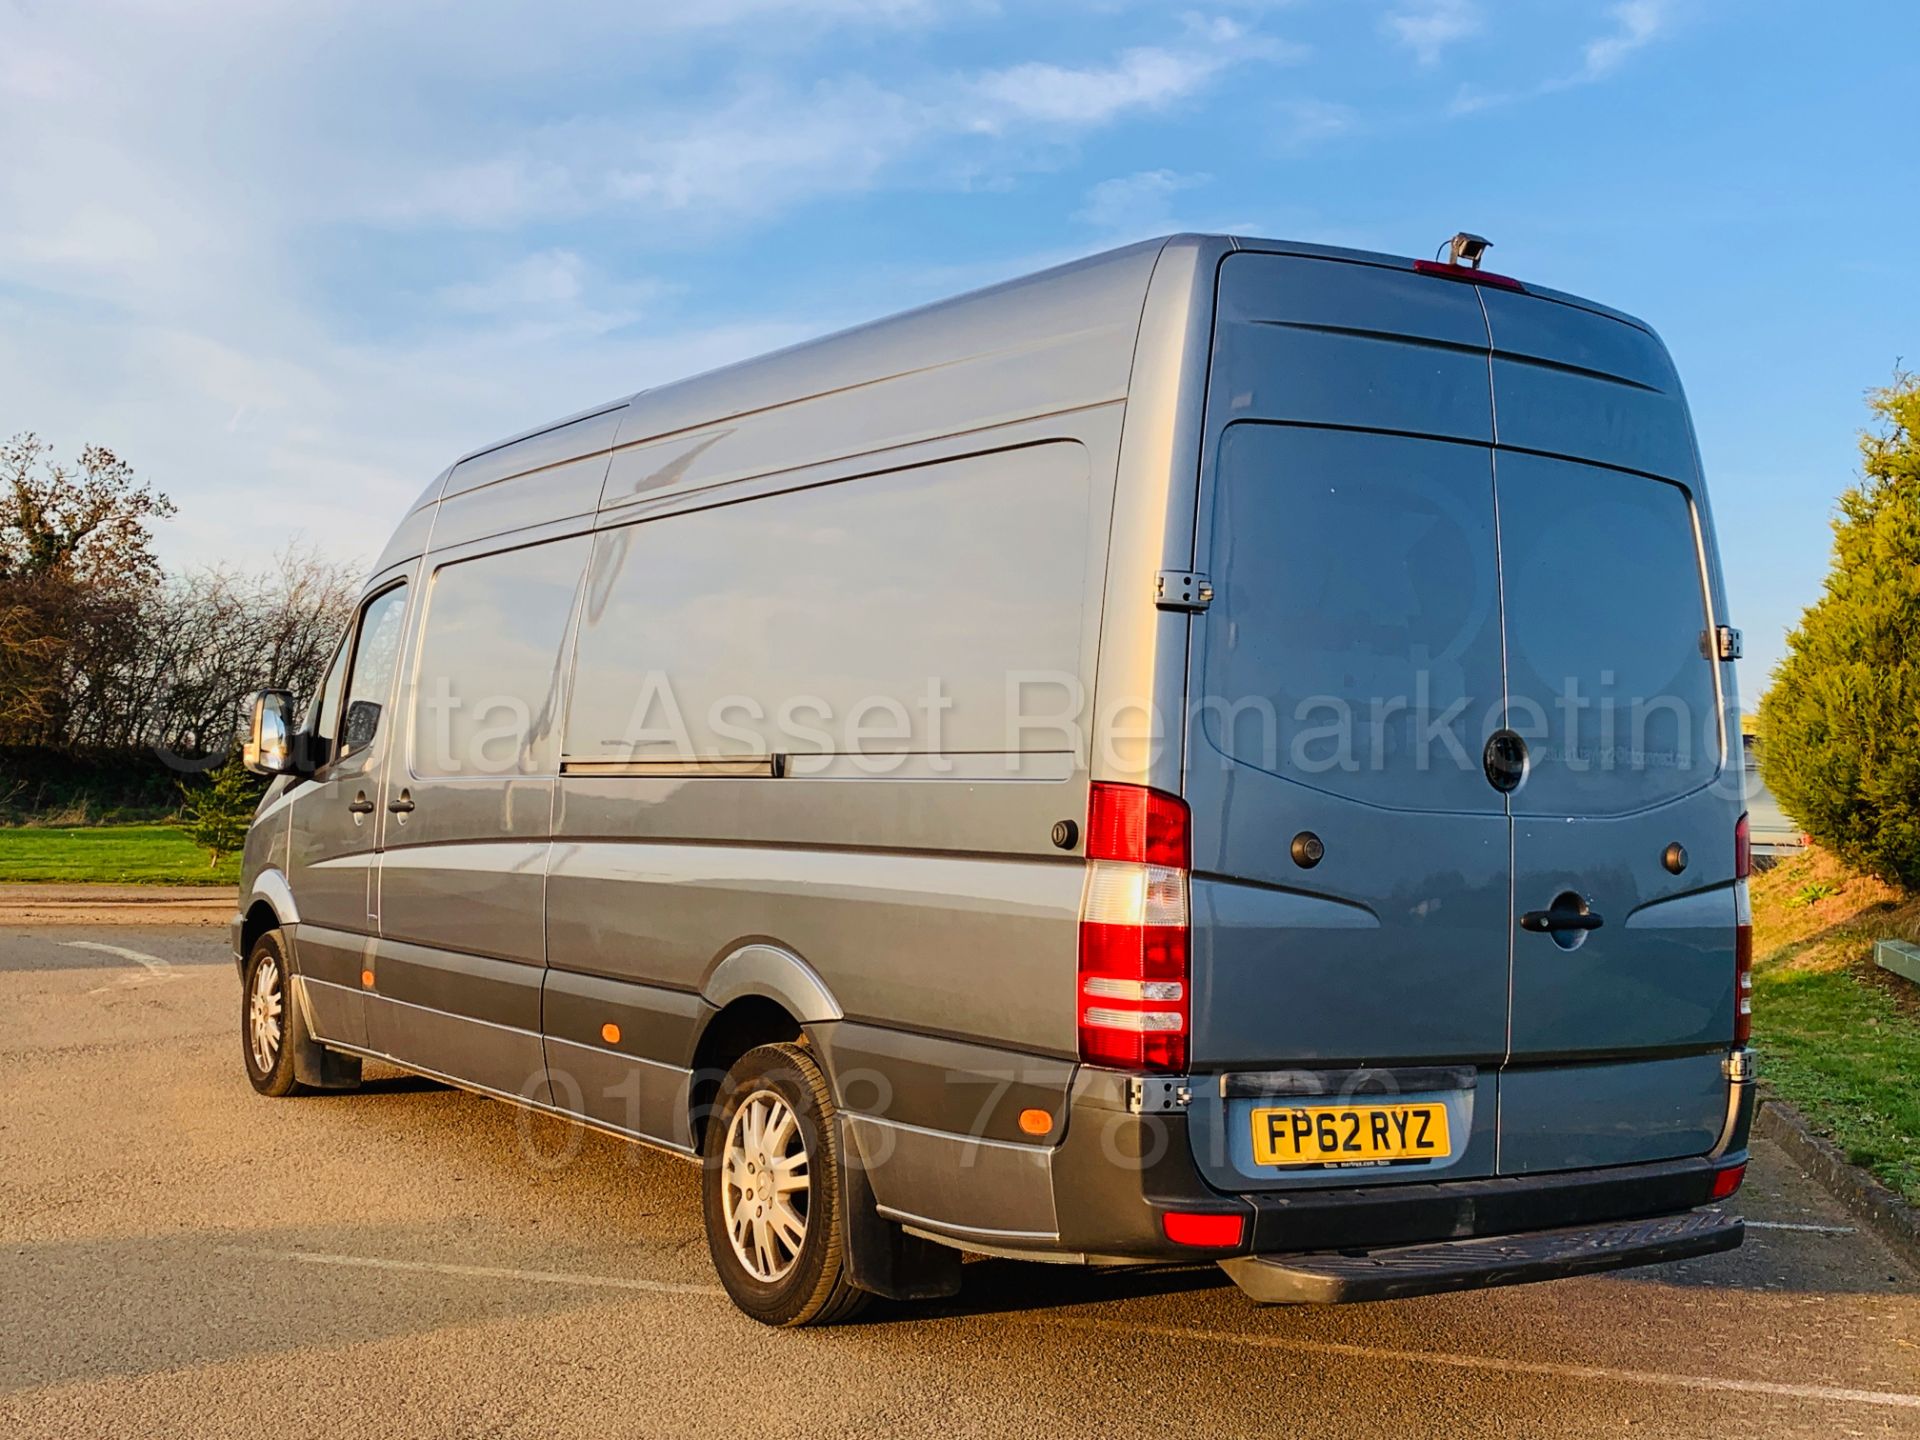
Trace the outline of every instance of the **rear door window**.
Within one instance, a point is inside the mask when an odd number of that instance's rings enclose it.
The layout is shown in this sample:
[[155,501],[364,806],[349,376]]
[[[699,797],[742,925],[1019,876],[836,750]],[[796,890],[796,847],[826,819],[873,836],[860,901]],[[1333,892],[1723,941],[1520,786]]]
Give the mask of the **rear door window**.
[[1398,810],[1501,812],[1504,798],[1484,778],[1480,751],[1502,712],[1501,620],[1490,452],[1481,446],[1376,434],[1244,423],[1229,427],[1222,438],[1210,544],[1217,596],[1206,626],[1200,725],[1214,748],[1230,758],[1325,791]]
[[1706,593],[1690,498],[1681,486],[1643,476],[1503,450],[1496,457],[1507,620],[1510,723],[1529,743],[1530,773],[1512,799],[1515,813],[1579,816],[1625,814],[1685,794],[1714,778],[1720,763],[1717,696],[1707,642]]

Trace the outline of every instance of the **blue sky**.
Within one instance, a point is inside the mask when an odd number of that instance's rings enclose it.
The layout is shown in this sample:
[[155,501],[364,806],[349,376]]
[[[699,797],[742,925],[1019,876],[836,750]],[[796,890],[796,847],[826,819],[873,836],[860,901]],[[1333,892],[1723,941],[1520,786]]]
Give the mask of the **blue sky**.
[[1825,570],[1832,498],[1853,476],[1864,391],[1920,357],[1920,210],[1910,108],[1920,85],[1920,11],[1907,2],[1795,4],[1773,1],[1234,0],[1168,5],[1112,0],[698,0],[685,4],[338,3],[0,2],[0,430],[115,447],[181,503],[161,542],[168,560],[259,566],[290,540],[369,560],[405,503],[456,452],[585,404],[1055,261],[1169,229],[1225,229],[1422,255],[1460,227],[1492,237],[1492,268],[1618,304],[1661,330],[1688,380],[1754,696]]

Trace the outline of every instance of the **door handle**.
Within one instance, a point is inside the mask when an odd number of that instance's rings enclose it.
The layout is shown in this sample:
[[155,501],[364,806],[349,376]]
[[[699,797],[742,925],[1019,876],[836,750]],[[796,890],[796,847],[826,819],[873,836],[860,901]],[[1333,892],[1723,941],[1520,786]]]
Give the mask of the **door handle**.
[[357,793],[347,807],[350,813],[359,814],[371,813],[375,809],[374,802],[362,791]]
[[1543,910],[1522,913],[1519,923],[1522,929],[1532,933],[1550,933],[1566,931],[1590,931],[1600,929],[1604,923],[1602,916],[1592,911],[1579,912],[1568,910]]
[[408,788],[403,788],[398,797],[388,803],[388,808],[391,813],[400,814],[412,813],[417,808]]

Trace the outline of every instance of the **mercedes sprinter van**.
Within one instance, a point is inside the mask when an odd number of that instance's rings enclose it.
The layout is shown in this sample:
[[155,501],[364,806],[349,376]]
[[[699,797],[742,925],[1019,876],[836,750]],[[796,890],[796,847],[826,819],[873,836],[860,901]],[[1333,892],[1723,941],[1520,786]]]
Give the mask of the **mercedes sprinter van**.
[[1751,1112],[1748,873],[1731,627],[1687,403],[1661,340],[1614,309],[1475,268],[1281,242],[1186,234],[1114,251],[598,407],[463,457],[428,485],[389,541],[317,696],[254,698],[248,762],[275,777],[251,831],[234,928],[246,1072],[262,1094],[353,1086],[367,1057],[700,1161],[711,1257],[740,1308],[774,1325],[843,1319],[868,1298],[951,1294],[964,1252],[1099,1265],[1217,1261],[1258,1302],[1359,1300],[1563,1276],[1732,1248]]

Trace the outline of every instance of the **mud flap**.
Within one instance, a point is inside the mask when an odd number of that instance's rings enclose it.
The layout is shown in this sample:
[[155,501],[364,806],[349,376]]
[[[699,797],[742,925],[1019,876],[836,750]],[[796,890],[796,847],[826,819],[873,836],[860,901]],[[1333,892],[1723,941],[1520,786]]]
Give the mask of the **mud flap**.
[[302,1009],[304,1040],[293,1049],[295,1079],[301,1085],[320,1090],[353,1090],[360,1086],[362,1079],[362,1062],[359,1056],[350,1056],[330,1049],[311,1038],[312,1027],[311,1014],[307,1009],[305,984],[296,984],[294,990]]
[[961,1252],[907,1233],[903,1227],[880,1216],[865,1164],[846,1116],[838,1117],[842,1182],[841,1211],[844,1223],[848,1280],[858,1289],[893,1300],[922,1300],[948,1297],[958,1293],[961,1285]]
[[295,1051],[295,1075],[300,1084],[322,1090],[350,1090],[358,1088],[362,1079],[362,1062],[359,1057],[343,1055],[309,1040]]

